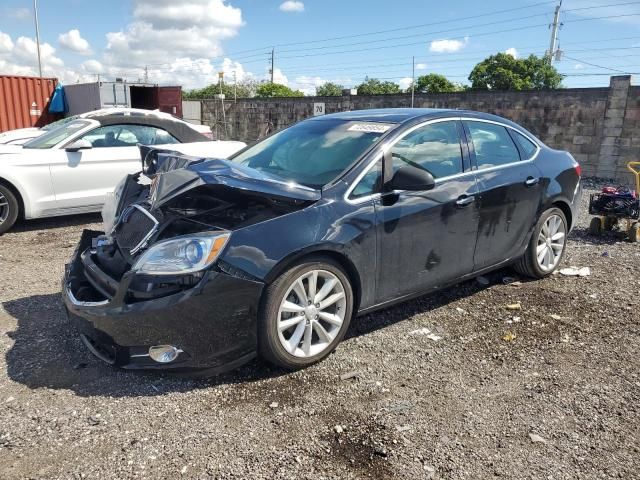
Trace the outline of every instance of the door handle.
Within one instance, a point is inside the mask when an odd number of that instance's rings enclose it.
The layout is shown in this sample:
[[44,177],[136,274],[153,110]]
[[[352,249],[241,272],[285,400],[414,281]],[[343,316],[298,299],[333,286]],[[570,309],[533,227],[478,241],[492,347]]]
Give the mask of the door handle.
[[526,186],[530,187],[535,185],[538,184],[538,183],[540,179],[539,178],[535,178],[530,176],[530,177],[527,178],[525,182]]
[[472,194],[471,196],[464,195],[460,197],[459,197],[456,203],[457,206],[462,207],[466,206],[474,202],[475,198]]

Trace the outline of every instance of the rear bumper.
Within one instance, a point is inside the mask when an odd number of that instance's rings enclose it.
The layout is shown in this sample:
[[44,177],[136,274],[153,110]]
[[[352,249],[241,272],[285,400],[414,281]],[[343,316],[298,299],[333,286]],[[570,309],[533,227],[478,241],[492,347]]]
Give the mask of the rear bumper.
[[[99,232],[85,231],[72,259],[65,269],[62,291],[65,306],[69,317],[77,327],[85,343],[94,354],[103,360],[119,367],[131,369],[210,370],[212,374],[234,368],[256,356],[257,347],[257,315],[263,284],[212,270],[207,271],[196,285],[186,290],[153,299],[131,301],[129,288],[136,274],[129,272],[118,282],[112,279],[104,289],[96,288],[96,282],[88,281],[87,272],[95,278],[97,266],[92,263],[90,273],[81,258],[82,254],[88,255],[92,240]],[[172,345],[182,351],[173,362],[164,364],[156,362],[148,356],[149,346]]]

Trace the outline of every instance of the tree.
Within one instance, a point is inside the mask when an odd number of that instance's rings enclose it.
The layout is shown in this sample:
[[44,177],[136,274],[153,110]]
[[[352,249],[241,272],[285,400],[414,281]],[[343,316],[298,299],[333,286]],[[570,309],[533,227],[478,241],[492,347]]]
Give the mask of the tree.
[[356,87],[359,95],[368,95],[391,94],[400,93],[401,89],[399,85],[393,82],[387,81],[380,81],[379,79],[371,78],[372,79],[367,78],[364,82]]
[[288,86],[276,83],[265,82],[259,85],[256,92],[256,97],[261,98],[284,97],[300,97],[304,96],[304,93],[298,90],[293,90],[290,88]]
[[537,89],[552,89],[561,87],[562,76],[546,59],[531,55],[527,58],[518,59],[507,53],[498,53],[487,58],[476,65],[469,76],[473,89],[489,90],[514,90]]
[[[445,76],[438,74],[433,73],[421,76],[416,79],[415,90],[416,93],[446,93],[462,91],[464,89],[461,85],[451,82]],[[411,87],[408,87],[407,93],[411,93]]]
[[343,88],[345,86],[330,82],[323,83],[323,85],[316,87],[316,96],[341,96]]
[[[215,98],[219,93],[223,93],[227,99],[234,99],[234,84],[222,83],[222,88],[217,82],[201,89],[196,89],[188,91],[183,94],[183,98],[186,100],[198,100],[202,99]],[[235,92],[238,98],[250,98],[255,96],[258,85],[257,81],[247,80],[238,83],[235,87]]]

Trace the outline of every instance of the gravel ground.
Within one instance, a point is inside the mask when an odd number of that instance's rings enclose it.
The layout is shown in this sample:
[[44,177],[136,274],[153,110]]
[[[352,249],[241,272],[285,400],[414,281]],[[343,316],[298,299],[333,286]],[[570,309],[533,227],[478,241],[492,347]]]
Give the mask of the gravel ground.
[[[83,228],[97,226],[97,215],[28,222],[0,239],[0,478],[297,478],[542,478],[565,479],[640,478],[640,296],[640,245],[627,243],[614,233],[596,240],[585,232],[589,217],[584,214],[570,241],[564,265],[590,266],[590,277],[553,276],[542,281],[505,285],[502,279],[515,274],[506,268],[487,276],[488,286],[473,281],[353,321],[348,337],[325,362],[301,372],[286,373],[257,361],[233,373],[204,381],[120,371],[99,363],[84,347],[65,318],[58,290],[63,267]],[[506,309],[518,302],[521,310]]]

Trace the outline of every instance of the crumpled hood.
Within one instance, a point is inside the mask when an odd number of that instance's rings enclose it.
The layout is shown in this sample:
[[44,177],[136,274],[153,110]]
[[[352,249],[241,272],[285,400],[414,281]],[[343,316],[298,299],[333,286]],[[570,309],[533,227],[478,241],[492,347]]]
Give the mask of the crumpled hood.
[[320,200],[321,192],[315,189],[291,182],[227,160],[217,159],[204,159],[177,154],[174,152],[158,153],[158,169],[153,180],[151,190],[151,208],[155,209],[192,189],[205,185],[221,190],[240,190],[258,196],[293,200],[306,202]]

